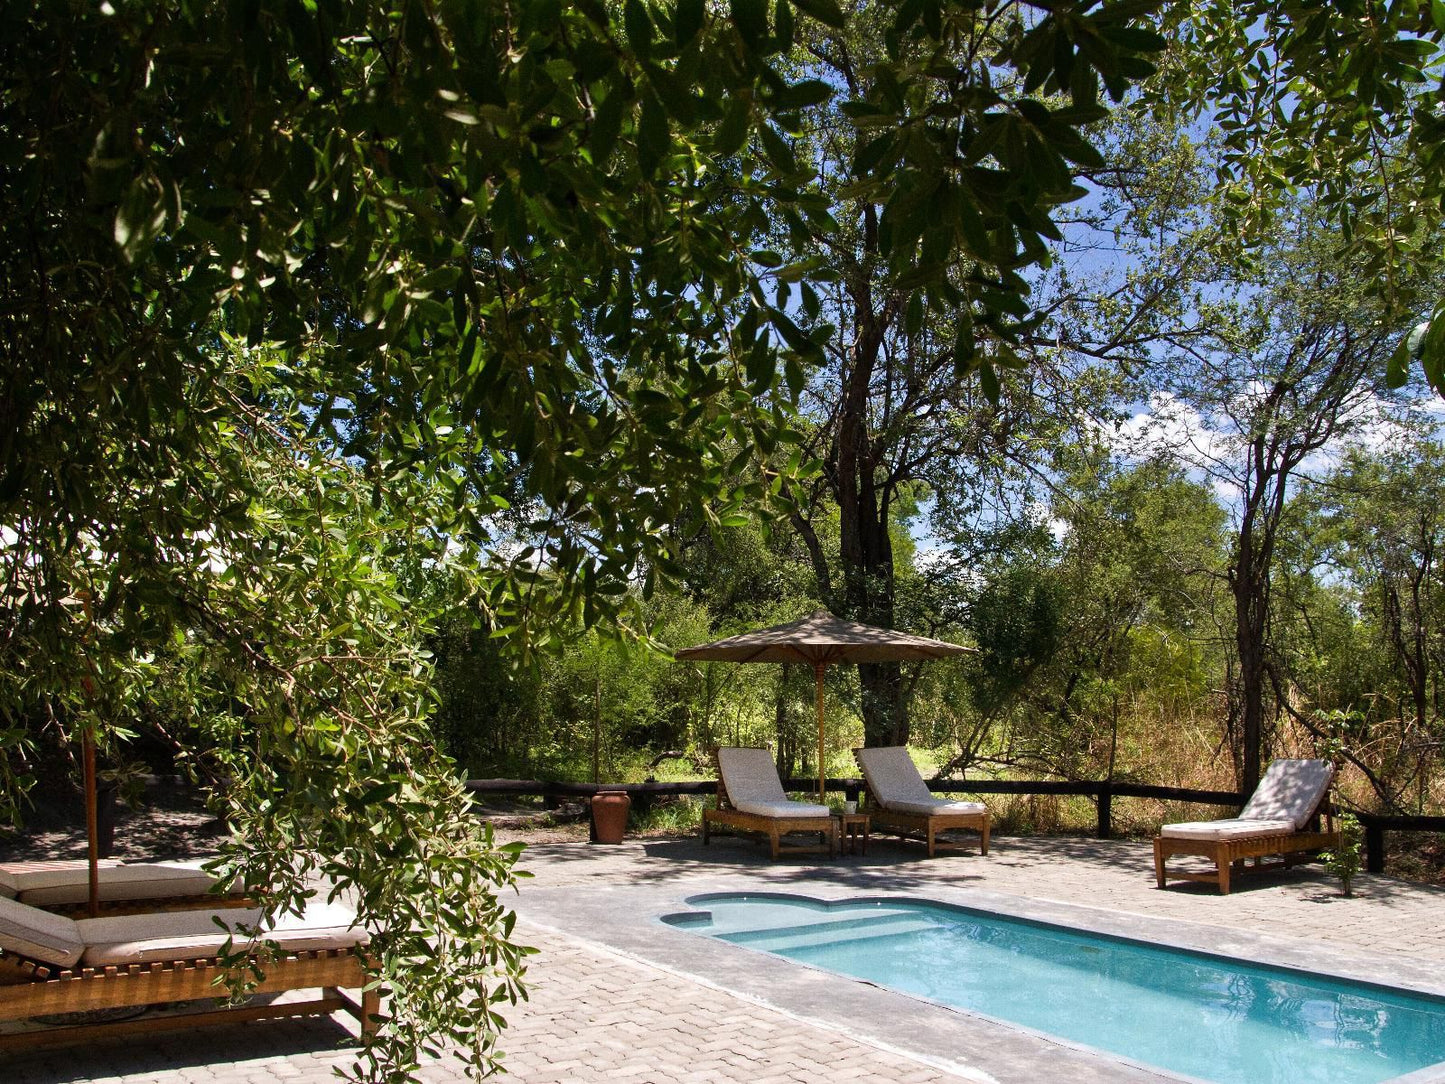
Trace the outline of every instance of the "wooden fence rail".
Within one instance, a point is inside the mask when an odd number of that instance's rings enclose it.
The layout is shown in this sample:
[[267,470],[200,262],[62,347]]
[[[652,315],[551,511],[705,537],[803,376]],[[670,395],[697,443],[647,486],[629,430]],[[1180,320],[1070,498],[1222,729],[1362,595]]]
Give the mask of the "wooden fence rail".
[[[1097,839],[1112,838],[1112,800],[1120,796],[1220,806],[1237,811],[1246,798],[1237,792],[1164,787],[1124,782],[996,780],[928,780],[929,790],[944,794],[990,794],[1084,796],[1097,802]],[[513,779],[472,779],[465,785],[474,794],[506,794],[552,798],[588,798],[602,790],[628,792],[635,801],[671,796],[708,796],[716,793],[716,781],[651,782],[636,784],[595,784]],[[1386,832],[1445,832],[1445,817],[1384,815],[1355,813],[1365,831],[1366,869],[1374,873],[1384,872],[1386,853]],[[857,801],[864,783],[858,778],[836,778],[825,781],[828,791],[843,792],[847,800]],[[784,782],[786,791],[809,794],[815,785],[814,780],[792,779]]]
[[[1116,797],[1137,797],[1238,807],[1244,800],[1235,792],[1180,789],[1127,783],[993,780],[928,780],[929,789],[938,793],[1085,796],[1096,800],[1098,815],[1097,838],[1106,839],[1112,835],[1112,799]],[[538,796],[545,798],[589,798],[600,791],[626,791],[634,800],[667,796],[715,794],[715,781],[650,782],[638,784],[593,784],[535,780],[473,779],[465,784],[472,793]],[[857,801],[863,787],[863,780],[854,778],[831,778],[826,781],[826,790],[843,793],[848,801]],[[812,780],[790,779],[783,783],[789,792],[810,793],[815,785]]]

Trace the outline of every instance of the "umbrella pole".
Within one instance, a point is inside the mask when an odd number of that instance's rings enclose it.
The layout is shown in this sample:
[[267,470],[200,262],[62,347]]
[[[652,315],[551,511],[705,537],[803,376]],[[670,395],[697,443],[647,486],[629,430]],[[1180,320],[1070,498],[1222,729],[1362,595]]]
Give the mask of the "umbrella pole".
[[826,664],[818,662],[815,667],[817,723],[818,727],[818,751],[819,797],[820,803],[826,804],[825,789],[825,744],[824,721],[824,679]]
[[83,763],[86,819],[88,840],[89,914],[92,918],[98,915],[98,826],[96,760],[96,752],[93,734],[88,729],[83,736]]

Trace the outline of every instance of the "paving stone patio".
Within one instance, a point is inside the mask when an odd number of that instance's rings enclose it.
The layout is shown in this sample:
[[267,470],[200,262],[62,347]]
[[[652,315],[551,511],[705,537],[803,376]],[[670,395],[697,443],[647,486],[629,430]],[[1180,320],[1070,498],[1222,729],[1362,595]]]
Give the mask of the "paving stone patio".
[[[1201,939],[1271,938],[1286,953],[1291,947],[1418,983],[1445,963],[1445,891],[1362,874],[1354,900],[1343,900],[1321,871],[1305,868],[1244,883],[1227,898],[1190,884],[1161,892],[1154,888],[1145,844],[1063,839],[997,839],[988,859],[969,853],[925,860],[920,850],[875,838],[869,854],[822,863],[800,858],[770,864],[763,849],[744,839],[719,839],[705,849],[695,839],[630,841],[614,848],[564,842],[533,847],[523,863],[534,875],[522,887],[520,937],[542,950],[531,965],[531,1001],[512,1011],[503,1046],[512,1079],[522,1082],[804,1082],[848,1079],[908,1082],[1067,1079],[1110,1081],[1161,1080],[1158,1074],[1069,1050],[1040,1054],[1037,1039],[1019,1046],[1006,1033],[981,1035],[992,1061],[975,1061],[972,1040],[941,1058],[939,1043],[883,1026],[853,1027],[848,1013],[830,1012],[827,989],[816,1013],[767,1004],[767,994],[699,976],[635,949],[594,922],[563,928],[569,908],[595,900],[666,900],[680,910],[687,895],[719,885],[830,896],[903,892],[947,898],[972,891],[1017,897],[1037,905],[1097,908],[1117,922],[1171,923]],[[350,1064],[348,1018],[259,1023],[22,1056],[7,1064],[0,1080],[22,1084],[85,1080],[135,1084],[250,1084],[334,1080],[334,1068]],[[429,1081],[462,1079],[451,1066],[438,1062],[422,1071]],[[898,997],[866,988],[865,997]],[[1039,1057],[1065,1059],[1049,1067]]]

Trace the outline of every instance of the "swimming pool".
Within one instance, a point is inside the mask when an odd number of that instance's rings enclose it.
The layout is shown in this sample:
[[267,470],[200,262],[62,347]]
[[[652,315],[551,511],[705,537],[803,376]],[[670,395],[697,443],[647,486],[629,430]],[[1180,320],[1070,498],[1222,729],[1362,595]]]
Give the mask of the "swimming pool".
[[1445,999],[1237,961],[930,901],[875,899],[828,902],[788,895],[707,894],[686,900],[699,910],[664,917],[672,925],[1006,1021],[1197,1079],[1229,1084],[1374,1084],[1445,1060]]

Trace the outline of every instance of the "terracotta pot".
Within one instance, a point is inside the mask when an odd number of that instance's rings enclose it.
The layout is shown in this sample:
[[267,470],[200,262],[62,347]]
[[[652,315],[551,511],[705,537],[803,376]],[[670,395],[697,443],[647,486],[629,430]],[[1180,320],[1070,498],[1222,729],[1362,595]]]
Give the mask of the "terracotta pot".
[[631,801],[629,795],[625,792],[615,791],[605,792],[596,793],[591,801],[594,842],[605,844],[620,844],[624,837]]

